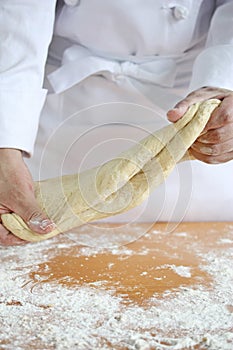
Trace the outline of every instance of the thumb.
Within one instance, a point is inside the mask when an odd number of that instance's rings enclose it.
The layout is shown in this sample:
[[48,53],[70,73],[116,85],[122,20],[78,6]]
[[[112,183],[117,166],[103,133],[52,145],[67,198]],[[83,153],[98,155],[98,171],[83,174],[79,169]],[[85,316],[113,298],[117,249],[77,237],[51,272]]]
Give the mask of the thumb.
[[193,92],[186,97],[175,105],[175,107],[167,112],[167,116],[169,121],[174,122],[178,121],[186,112],[190,106],[197,102],[200,102],[204,100],[202,95],[199,95],[194,92]]
[[50,219],[48,217],[41,209],[37,203],[35,198],[34,197],[24,201],[23,203],[20,203],[19,208],[18,210],[14,210],[14,212],[20,216],[25,222],[32,231],[43,234],[48,233],[55,229],[56,226],[54,222]]
[[188,107],[187,105],[178,105],[176,106],[172,109],[167,112],[167,116],[169,121],[171,122],[175,122],[179,120],[185,113],[187,111]]

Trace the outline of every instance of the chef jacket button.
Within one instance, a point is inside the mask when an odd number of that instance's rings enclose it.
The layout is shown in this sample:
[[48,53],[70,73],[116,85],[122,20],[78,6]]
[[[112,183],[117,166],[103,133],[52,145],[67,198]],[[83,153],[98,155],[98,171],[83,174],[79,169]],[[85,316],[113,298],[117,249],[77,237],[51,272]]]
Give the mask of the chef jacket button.
[[189,13],[189,12],[188,8],[187,8],[183,6],[175,6],[173,9],[173,15],[175,18],[175,19],[179,20],[186,19],[188,17]]
[[78,5],[80,0],[64,0],[65,4],[69,6],[72,6],[73,7]]

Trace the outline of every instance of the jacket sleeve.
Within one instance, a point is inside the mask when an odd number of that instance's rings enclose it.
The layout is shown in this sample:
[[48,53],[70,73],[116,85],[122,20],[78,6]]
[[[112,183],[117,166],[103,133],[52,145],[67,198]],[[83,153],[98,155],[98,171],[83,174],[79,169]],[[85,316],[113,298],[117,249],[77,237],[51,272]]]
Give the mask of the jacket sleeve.
[[48,47],[52,37],[55,11],[56,0],[1,0],[0,5],[0,148],[15,148],[24,151],[28,155],[32,154],[38,127],[40,113],[44,103],[47,91],[42,88],[43,84],[45,62],[47,57]]
[[233,1],[217,1],[218,6],[215,11],[212,19],[208,35],[205,49],[201,53],[196,59],[194,63],[192,77],[189,89],[189,92],[204,86],[214,86],[233,90]]

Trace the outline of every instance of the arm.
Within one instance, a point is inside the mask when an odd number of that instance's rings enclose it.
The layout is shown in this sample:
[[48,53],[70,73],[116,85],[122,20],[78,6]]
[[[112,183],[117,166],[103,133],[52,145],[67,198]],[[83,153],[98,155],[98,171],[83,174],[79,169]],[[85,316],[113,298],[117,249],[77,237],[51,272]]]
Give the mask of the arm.
[[1,109],[0,112],[0,148],[16,148],[32,154],[35,139],[37,131],[40,113],[44,103],[47,91],[42,88],[44,73],[44,68],[49,44],[52,36],[56,0],[1,0],[0,7],[0,102]]
[[[33,184],[30,174],[23,161],[22,152],[31,156],[38,126],[39,117],[46,95],[46,90],[42,89],[44,73],[44,68],[49,44],[52,36],[56,1],[52,0],[1,0],[0,7],[0,111],[0,214],[7,212],[16,212],[37,232],[42,233],[50,231],[52,224],[41,211],[36,202],[34,196]],[[21,243],[6,231],[0,223],[0,244]]]
[[217,1],[219,6],[214,13],[207,39],[206,47],[197,58],[193,67],[193,72],[189,88],[190,94],[176,105],[174,109],[168,112],[168,116],[169,120],[174,122],[182,116],[190,105],[196,102],[212,98],[218,98],[222,100],[222,104],[213,112],[209,122],[206,127],[202,136],[193,145],[191,150],[194,156],[198,159],[208,163],[219,163],[228,161],[233,159],[233,1]]

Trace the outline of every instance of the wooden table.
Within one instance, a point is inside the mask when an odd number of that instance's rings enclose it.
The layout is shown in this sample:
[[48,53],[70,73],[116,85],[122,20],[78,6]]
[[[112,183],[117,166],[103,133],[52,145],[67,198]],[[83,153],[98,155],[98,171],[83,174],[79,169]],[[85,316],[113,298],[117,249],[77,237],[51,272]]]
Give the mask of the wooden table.
[[233,349],[233,315],[232,264],[233,236],[233,223],[158,223],[153,225],[147,223],[143,224],[95,224],[83,226],[72,233],[61,235],[51,240],[22,247],[1,248],[1,268],[0,313],[0,349],[155,349],[217,349],[222,346],[222,350]]

